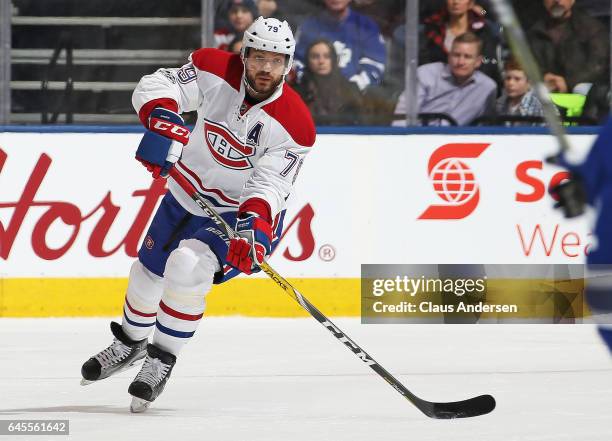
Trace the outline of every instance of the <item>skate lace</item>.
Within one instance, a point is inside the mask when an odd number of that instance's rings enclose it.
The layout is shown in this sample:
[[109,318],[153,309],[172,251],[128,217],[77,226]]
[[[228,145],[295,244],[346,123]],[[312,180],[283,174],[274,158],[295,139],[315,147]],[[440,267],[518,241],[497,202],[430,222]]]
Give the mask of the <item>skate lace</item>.
[[108,347],[95,356],[95,357],[101,364],[103,368],[106,368],[121,361],[127,357],[131,353],[131,348],[127,346],[117,339],[114,339],[113,343]]
[[170,367],[170,365],[163,363],[160,359],[156,358],[152,358],[147,355],[145,362],[141,370],[136,377],[134,381],[142,381],[152,386],[153,387],[160,383],[165,377]]

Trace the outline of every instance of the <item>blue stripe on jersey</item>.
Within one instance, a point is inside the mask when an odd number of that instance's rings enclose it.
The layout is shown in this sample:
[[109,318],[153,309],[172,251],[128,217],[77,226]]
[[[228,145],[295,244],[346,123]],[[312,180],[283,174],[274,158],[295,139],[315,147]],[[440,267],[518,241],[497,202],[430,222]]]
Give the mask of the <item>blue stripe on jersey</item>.
[[236,210],[237,210],[238,206],[234,205],[225,204],[221,203],[217,200],[214,197],[202,192],[201,190],[196,189],[196,190],[198,194],[209,202],[214,206],[220,208],[230,208]]

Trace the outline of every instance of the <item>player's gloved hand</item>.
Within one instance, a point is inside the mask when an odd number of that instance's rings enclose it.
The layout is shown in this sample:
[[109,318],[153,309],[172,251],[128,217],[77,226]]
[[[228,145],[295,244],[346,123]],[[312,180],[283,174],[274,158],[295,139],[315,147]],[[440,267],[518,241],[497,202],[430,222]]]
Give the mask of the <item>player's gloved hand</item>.
[[169,171],[180,158],[182,154],[183,145],[186,145],[189,139],[190,131],[185,127],[183,117],[172,111],[159,107],[151,112],[148,122],[148,127],[140,143],[136,152],[136,159],[142,163],[152,174],[154,178],[165,177],[168,175]]
[[579,176],[575,174],[571,174],[569,178],[564,180],[557,185],[551,188],[549,192],[553,198],[557,201],[554,207],[562,209],[565,217],[572,218],[580,215],[584,213],[587,202],[587,196],[585,187]]
[[228,264],[246,274],[250,274],[260,271],[259,266],[271,252],[272,232],[272,227],[267,221],[255,215],[249,214],[244,214],[245,217],[238,219],[236,225],[236,231],[240,237],[231,239],[226,259]]

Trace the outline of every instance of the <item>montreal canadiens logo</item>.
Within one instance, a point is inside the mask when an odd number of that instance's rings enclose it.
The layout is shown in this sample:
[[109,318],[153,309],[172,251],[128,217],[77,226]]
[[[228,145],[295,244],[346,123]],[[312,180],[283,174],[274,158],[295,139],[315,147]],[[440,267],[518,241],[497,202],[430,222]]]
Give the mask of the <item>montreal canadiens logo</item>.
[[244,145],[231,134],[226,128],[206,120],[204,127],[204,132],[207,145],[215,161],[224,166],[233,169],[242,170],[254,168],[249,158],[255,154],[255,147],[248,145]]
[[147,249],[152,250],[154,246],[154,241],[150,235],[147,235],[144,242],[145,246]]

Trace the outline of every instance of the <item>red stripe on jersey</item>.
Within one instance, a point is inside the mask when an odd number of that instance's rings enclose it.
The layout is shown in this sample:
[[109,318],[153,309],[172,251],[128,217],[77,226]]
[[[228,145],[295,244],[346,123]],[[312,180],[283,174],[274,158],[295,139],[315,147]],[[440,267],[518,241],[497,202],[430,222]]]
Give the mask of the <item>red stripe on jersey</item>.
[[276,239],[278,237],[277,234],[278,224],[279,226],[280,213],[278,213],[275,217],[272,226],[272,230],[274,234],[274,238],[272,239]]
[[144,313],[140,311],[139,311],[132,307],[126,297],[125,299],[125,303],[128,308],[133,314],[143,317],[155,317],[156,315],[156,313]]
[[188,321],[195,321],[201,319],[203,315],[203,313],[195,315],[182,313],[173,309],[168,306],[161,300],[159,305],[161,310],[167,314],[175,318]]
[[201,190],[205,192],[210,192],[215,194],[220,197],[224,201],[233,205],[239,205],[239,201],[234,200],[225,195],[220,189],[210,188],[206,188],[203,184],[200,179],[195,172],[189,169],[185,164],[178,160],[178,163],[184,171],[197,182]]
[[243,202],[240,206],[238,210],[238,217],[242,213],[251,212],[255,213],[260,217],[270,224],[272,223],[271,208],[268,202],[262,198],[258,198],[254,197],[247,200]]
[[138,113],[139,118],[144,126],[148,128],[148,119],[150,114],[153,109],[157,107],[161,107],[172,111],[178,114],[178,105],[174,99],[168,98],[160,98],[149,101],[143,105]]
[[315,126],[308,108],[297,93],[288,84],[284,83],[282,96],[270,103],[262,107],[265,112],[281,124],[293,139],[296,142],[301,146],[310,147],[314,144],[316,135]]
[[239,55],[212,48],[201,48],[191,54],[192,64],[197,68],[202,71],[208,72],[224,80],[233,88],[238,91],[240,90],[240,84],[244,68],[242,61]]

